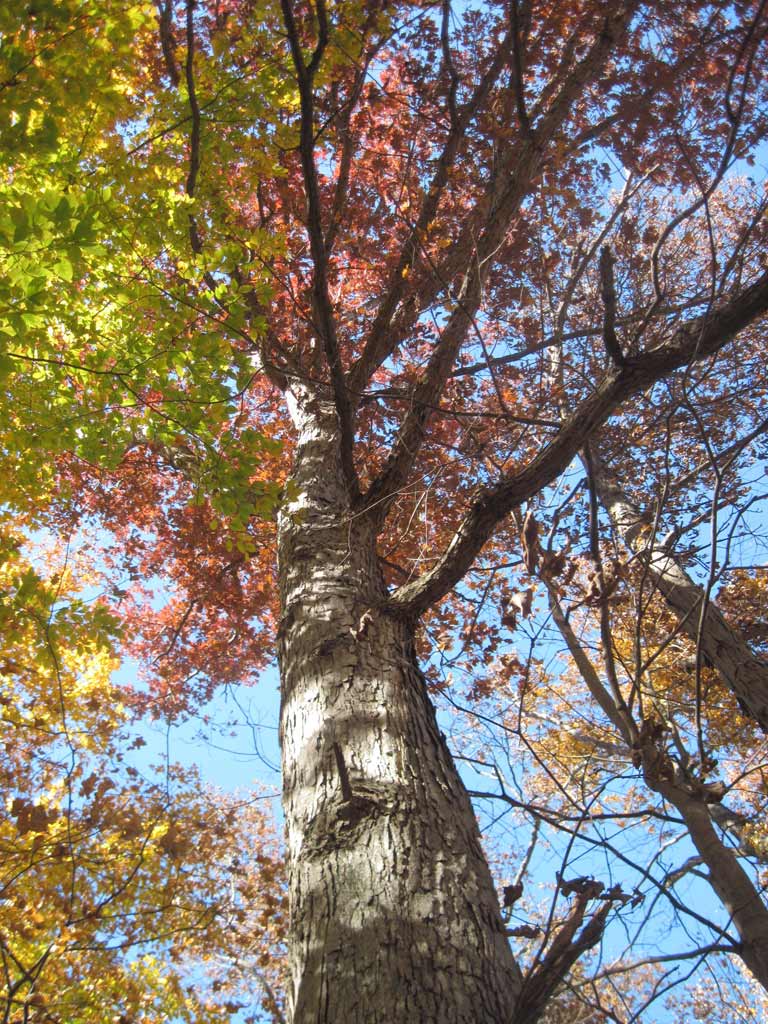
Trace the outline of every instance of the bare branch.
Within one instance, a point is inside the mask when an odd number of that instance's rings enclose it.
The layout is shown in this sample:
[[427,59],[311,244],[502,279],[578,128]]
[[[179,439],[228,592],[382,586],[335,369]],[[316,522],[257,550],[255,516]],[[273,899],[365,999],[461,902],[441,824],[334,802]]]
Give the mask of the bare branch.
[[[747,90],[758,45],[762,41],[759,35],[755,41],[756,30],[762,19],[768,0],[762,0],[745,33],[740,51],[732,66],[726,91],[725,100],[726,110],[731,129],[718,166],[708,186],[700,190],[699,197],[691,203],[670,221],[659,236],[651,255],[651,268],[656,300],[661,302],[664,291],[661,285],[659,264],[661,252],[668,239],[678,226],[704,206],[720,184],[730,165],[736,146],[737,138],[746,101]],[[747,59],[736,109],[734,110],[731,97],[737,71],[745,55]]]

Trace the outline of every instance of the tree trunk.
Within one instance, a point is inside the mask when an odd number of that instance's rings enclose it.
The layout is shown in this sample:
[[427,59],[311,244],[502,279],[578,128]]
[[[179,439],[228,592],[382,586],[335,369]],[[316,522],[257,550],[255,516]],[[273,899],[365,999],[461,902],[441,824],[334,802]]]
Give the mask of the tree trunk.
[[712,823],[709,809],[702,795],[691,792],[693,788],[688,780],[683,779],[652,741],[646,739],[642,744],[644,775],[648,785],[673,805],[683,818],[694,846],[708,870],[708,880],[727,911],[741,941],[739,955],[759,983],[768,991],[768,909],[755,886],[741,865],[734,851],[721,841]]
[[351,515],[339,451],[337,417],[332,405],[303,393],[292,410],[299,437],[294,469],[279,523],[279,573],[282,616],[279,637],[282,695],[281,734],[291,907],[289,948],[293,1023],[457,1022],[498,1024],[511,1018],[521,979],[508,944],[471,804],[440,732],[413,650],[413,626],[382,611],[385,593],[375,549],[376,539],[365,518]]
[[703,656],[718,672],[737,699],[742,710],[760,724],[763,730],[768,734],[768,665],[754,654],[739,632],[732,627],[714,603],[708,602],[703,624],[699,630],[702,603],[705,598],[704,590],[694,583],[670,551],[661,544],[646,545],[641,537],[645,521],[639,510],[628,500],[618,480],[593,449],[591,453],[591,467],[598,496],[616,529],[629,549],[637,553],[641,552],[651,577],[669,606],[678,618],[682,629],[694,642],[700,642]]

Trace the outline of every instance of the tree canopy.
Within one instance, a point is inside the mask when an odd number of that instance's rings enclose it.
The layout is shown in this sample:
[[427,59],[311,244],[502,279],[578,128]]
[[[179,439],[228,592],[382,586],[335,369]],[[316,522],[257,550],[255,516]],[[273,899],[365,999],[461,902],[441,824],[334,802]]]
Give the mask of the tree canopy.
[[[5,811],[0,827],[0,1003],[4,1022],[401,1020],[618,1021],[758,1019],[768,1000],[766,490],[765,314],[768,307],[768,12],[765,2],[485,0],[481,3],[272,0],[36,0],[0,10],[0,622],[0,782]],[[218,794],[190,767],[140,763],[143,722],[183,722],[229,685],[253,684],[279,658],[286,851],[258,794]],[[114,673],[121,660],[138,668],[131,685]]]

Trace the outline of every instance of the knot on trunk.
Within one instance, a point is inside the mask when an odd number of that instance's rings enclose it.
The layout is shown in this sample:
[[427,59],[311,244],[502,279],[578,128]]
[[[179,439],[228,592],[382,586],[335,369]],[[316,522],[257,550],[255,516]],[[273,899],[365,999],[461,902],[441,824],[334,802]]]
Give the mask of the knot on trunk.
[[654,784],[669,782],[674,778],[674,763],[664,747],[663,738],[667,728],[665,723],[655,717],[643,719],[637,740],[632,745],[632,762],[635,768],[642,768],[645,780],[652,788],[656,788]]
[[356,782],[354,791],[346,800],[343,795],[331,801],[310,821],[305,830],[305,841],[300,856],[308,858],[323,858],[344,849],[353,847],[364,839],[377,819],[392,813],[395,803],[390,793],[380,792],[368,783],[362,784]]

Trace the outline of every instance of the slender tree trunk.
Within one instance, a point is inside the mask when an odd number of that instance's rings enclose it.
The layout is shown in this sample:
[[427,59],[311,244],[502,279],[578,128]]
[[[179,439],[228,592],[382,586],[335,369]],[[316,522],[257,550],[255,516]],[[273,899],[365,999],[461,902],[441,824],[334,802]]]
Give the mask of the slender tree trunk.
[[708,806],[700,794],[692,793],[690,782],[682,779],[652,741],[647,740],[641,743],[645,778],[648,785],[672,804],[684,820],[693,844],[708,870],[708,879],[729,914],[741,941],[739,954],[758,982],[768,991],[768,909],[755,886],[741,865],[735,852],[723,843],[713,825]]
[[646,547],[642,535],[645,521],[640,512],[628,499],[615,475],[593,449],[591,456],[592,470],[598,495],[615,528],[629,549],[642,554],[652,579],[679,621],[682,629],[695,642],[700,642],[703,655],[717,671],[736,697],[742,710],[759,723],[763,730],[768,733],[768,665],[754,654],[739,632],[731,626],[713,602],[708,602],[703,624],[700,630],[701,607],[705,597],[704,591],[688,575],[670,551],[656,542]]
[[[742,850],[737,851],[723,842],[713,824],[713,818],[725,829],[738,828],[738,817],[718,803],[717,789],[683,772],[666,751],[664,727],[650,719],[645,720],[638,731],[632,723],[626,705],[617,705],[604,686],[594,666],[572,630],[559,604],[555,589],[548,584],[550,608],[567,646],[593,697],[625,741],[641,758],[644,779],[648,786],[676,809],[683,820],[696,851],[708,870],[708,880],[727,911],[740,939],[739,955],[761,985],[768,991],[768,911],[762,895],[740,863],[738,855],[743,852],[751,856],[760,856],[744,842]],[[526,1001],[524,989],[521,1005]]]
[[298,445],[293,475],[279,522],[279,573],[282,616],[279,647],[282,689],[281,734],[291,902],[290,955],[293,1023],[359,1024],[422,1022],[495,1024],[510,1019],[521,980],[509,948],[471,805],[436,722],[435,714],[414,657],[412,625],[382,612],[385,590],[377,562],[374,533],[364,518],[351,516],[338,447],[338,423],[333,406],[304,394],[294,408]]

